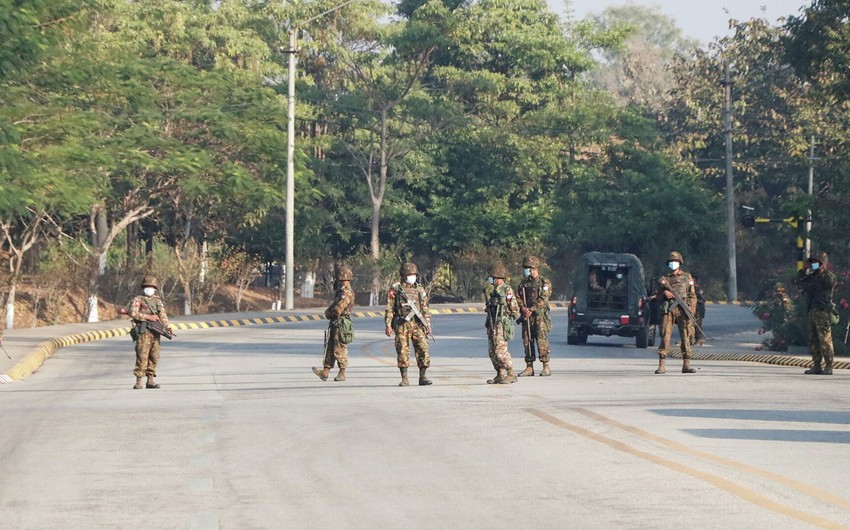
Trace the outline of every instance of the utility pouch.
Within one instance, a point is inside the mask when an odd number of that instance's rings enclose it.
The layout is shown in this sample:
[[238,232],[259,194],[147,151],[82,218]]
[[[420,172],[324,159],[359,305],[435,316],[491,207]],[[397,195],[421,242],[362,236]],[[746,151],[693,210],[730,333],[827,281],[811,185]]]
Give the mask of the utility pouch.
[[840,316],[834,303],[832,303],[829,310],[831,324],[834,325],[838,324],[840,320]]
[[338,333],[339,339],[341,344],[348,344],[354,341],[354,332],[352,320],[348,317],[343,317],[338,320]]
[[515,330],[514,321],[509,318],[502,319],[503,335],[505,341],[509,341],[513,338]]

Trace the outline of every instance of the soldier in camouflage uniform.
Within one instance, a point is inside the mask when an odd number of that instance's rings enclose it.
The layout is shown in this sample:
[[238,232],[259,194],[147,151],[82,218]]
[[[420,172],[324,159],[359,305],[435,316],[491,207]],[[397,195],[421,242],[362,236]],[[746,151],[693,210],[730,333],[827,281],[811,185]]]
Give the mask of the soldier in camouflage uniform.
[[673,250],[667,258],[669,273],[661,277],[658,281],[655,297],[660,302],[662,314],[661,319],[660,344],[658,349],[659,359],[659,365],[655,373],[662,374],[666,372],[665,363],[666,356],[669,352],[674,323],[678,328],[680,337],[683,360],[682,373],[695,373],[695,369],[690,367],[691,351],[690,333],[691,327],[688,316],[675,299],[673,292],[679,295],[679,298],[687,304],[692,313],[695,312],[697,300],[694,284],[691,275],[680,268],[683,263],[683,258],[679,252]]
[[514,373],[511,355],[508,350],[508,342],[513,334],[514,320],[519,316],[519,307],[511,287],[506,282],[507,270],[502,264],[497,264],[490,267],[488,280],[489,286],[485,291],[486,303],[485,310],[487,314],[485,325],[488,331],[488,352],[492,363],[497,373],[495,378],[487,380],[487,384],[504,384],[516,382],[518,376]]
[[144,294],[134,297],[130,304],[129,315],[133,322],[133,328],[132,333],[135,338],[135,344],[136,360],[134,372],[136,379],[133,389],[142,389],[142,376],[147,376],[146,388],[153,389],[161,388],[159,384],[155,382],[156,372],[160,354],[160,343],[161,339],[159,333],[147,328],[146,323],[150,321],[158,321],[170,329],[164,303],[157,293],[158,283],[155,277],[146,275],[141,285]]
[[351,319],[351,313],[354,306],[355,295],[349,283],[353,280],[353,271],[347,267],[341,267],[337,270],[336,277],[338,284],[334,299],[325,312],[325,318],[330,321],[327,337],[322,370],[313,366],[312,370],[322,381],[326,381],[336,361],[340,370],[333,381],[345,381],[345,374],[348,364],[348,344],[345,334],[345,330],[353,330]]
[[548,376],[552,373],[549,366],[551,349],[548,339],[548,334],[552,326],[549,314],[549,306],[548,301],[551,295],[552,287],[551,282],[539,274],[540,260],[535,256],[527,256],[523,261],[523,278],[517,289],[523,331],[522,336],[525,353],[526,368],[518,376],[534,376],[535,348],[544,367],[539,376]]
[[795,282],[802,290],[806,297],[808,343],[813,362],[813,367],[803,373],[812,374],[832,375],[833,371],[834,350],[832,336],[832,327],[831,314],[833,307],[832,297],[837,278],[828,268],[828,256],[826,252],[816,251],[808,258],[809,266],[798,274]]
[[[401,282],[394,283],[388,291],[385,313],[385,333],[390,338],[395,331],[395,343],[398,365],[402,379],[399,386],[409,386],[408,371],[410,356],[410,342],[413,343],[419,374],[419,386],[432,384],[425,374],[430,365],[428,336],[431,332],[431,318],[426,291],[418,281],[418,270],[414,263],[404,263],[400,269]],[[425,321],[420,321],[408,304],[414,304]]]

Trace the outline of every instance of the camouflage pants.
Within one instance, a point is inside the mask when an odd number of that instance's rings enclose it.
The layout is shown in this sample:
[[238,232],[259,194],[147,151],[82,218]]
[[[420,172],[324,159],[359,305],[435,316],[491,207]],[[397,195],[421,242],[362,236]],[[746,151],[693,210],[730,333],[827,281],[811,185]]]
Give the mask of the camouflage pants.
[[661,315],[660,344],[658,349],[658,353],[661,358],[665,358],[669,353],[674,324],[678,327],[680,337],[682,344],[682,354],[684,359],[691,359],[691,346],[690,335],[692,326],[689,320],[683,311],[678,306],[671,311]]
[[808,344],[812,359],[815,365],[820,365],[822,361],[826,361],[826,366],[831,367],[833,363],[834,355],[834,350],[832,336],[832,328],[829,311],[823,310],[812,310],[808,313],[807,326]]
[[513,368],[511,355],[508,349],[508,343],[504,337],[504,327],[502,323],[498,323],[492,328],[488,328],[488,351],[492,364],[497,371],[501,369],[507,370]]
[[419,323],[412,321],[404,321],[394,329],[395,333],[395,344],[397,355],[397,366],[400,368],[408,368],[410,359],[410,344],[412,341],[414,349],[418,368],[426,368],[430,367],[429,345],[427,336],[423,327]]
[[160,337],[152,332],[148,331],[139,335],[135,344],[136,360],[135,368],[133,373],[137,377],[141,377],[146,376],[155,377],[160,354]]
[[[525,360],[526,364],[535,362],[535,348],[541,362],[549,362],[549,357],[551,350],[550,344],[548,340],[548,335],[547,326],[538,319],[531,319],[528,324],[524,323],[522,329],[522,335],[525,354]],[[530,330],[526,331],[526,326],[530,326]]]
[[328,333],[328,338],[323,362],[323,366],[330,369],[334,367],[334,362],[338,363],[339,368],[344,369],[348,367],[348,348],[347,344],[342,344],[339,339],[338,327],[332,325]]

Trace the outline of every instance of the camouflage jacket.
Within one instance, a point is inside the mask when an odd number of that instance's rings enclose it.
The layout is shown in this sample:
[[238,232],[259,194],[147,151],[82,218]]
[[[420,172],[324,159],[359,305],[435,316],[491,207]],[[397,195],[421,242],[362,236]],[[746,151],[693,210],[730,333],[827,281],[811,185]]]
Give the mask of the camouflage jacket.
[[130,318],[137,324],[146,320],[143,316],[150,315],[157,315],[164,325],[168,326],[168,319],[165,308],[165,304],[159,296],[155,295],[150,297],[143,295],[138,295],[131,301],[129,313]]
[[807,274],[811,269],[805,269],[800,271],[795,282],[799,285],[806,297],[806,305],[807,311],[818,310],[828,310],[832,308],[832,301],[833,291],[837,281],[836,277],[832,272],[825,269],[821,269]]
[[343,317],[350,317],[354,304],[355,296],[354,292],[349,284],[345,284],[336,291],[334,300],[325,311],[325,318],[329,320],[337,320]]
[[506,283],[488,289],[488,297],[486,303],[486,310],[488,314],[488,321],[492,320],[498,322],[517,319],[519,312],[519,307],[513,289]]
[[662,303],[667,300],[662,291],[669,290],[677,294],[687,304],[689,309],[694,313],[696,309],[697,297],[692,276],[687,272],[679,270],[682,272],[672,271],[659,279],[656,294],[658,298]]
[[517,289],[519,307],[524,308],[526,307],[534,313],[541,314],[545,313],[548,308],[548,301],[551,295],[552,285],[550,281],[542,276],[535,278],[529,276],[520,283]]
[[418,283],[412,285],[405,283],[395,283],[391,287],[387,295],[387,300],[385,312],[385,326],[392,326],[395,319],[414,319],[410,315],[412,311],[407,302],[415,304],[425,321],[421,323],[430,328],[431,322],[431,318],[427,294],[424,288]]

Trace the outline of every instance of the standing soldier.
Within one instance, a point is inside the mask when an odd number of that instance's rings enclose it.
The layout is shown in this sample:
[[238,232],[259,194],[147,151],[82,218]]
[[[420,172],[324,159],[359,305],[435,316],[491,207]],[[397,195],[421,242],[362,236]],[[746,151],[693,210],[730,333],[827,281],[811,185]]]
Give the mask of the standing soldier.
[[[690,327],[690,320],[687,313],[694,314],[697,299],[693,280],[690,274],[680,268],[683,263],[682,255],[678,251],[673,251],[668,255],[667,264],[670,272],[659,279],[655,297],[660,301],[662,314],[661,321],[661,339],[658,351],[659,357],[659,365],[655,373],[662,374],[666,372],[665,363],[666,356],[669,352],[674,324],[678,326],[681,343],[683,362],[682,373],[695,373],[696,370],[690,367],[691,350]],[[682,302],[687,304],[687,310],[681,306]]]
[[511,355],[508,350],[508,341],[513,337],[514,320],[519,316],[519,308],[512,289],[506,282],[507,274],[507,268],[500,264],[495,264],[490,268],[489,273],[487,294],[485,310],[487,314],[486,325],[488,332],[488,352],[492,363],[497,373],[495,378],[487,380],[487,384],[506,384],[516,382],[517,377],[513,369]]
[[135,338],[135,344],[136,360],[134,372],[136,379],[133,389],[142,389],[142,376],[147,376],[146,388],[157,389],[161,386],[155,382],[156,371],[160,355],[160,334],[152,329],[148,329],[147,322],[161,322],[166,328],[170,330],[164,303],[157,293],[158,285],[157,279],[152,276],[145,276],[141,286],[144,294],[137,296],[131,301],[129,315],[133,322],[131,333]]
[[390,338],[395,331],[395,344],[397,355],[397,363],[402,379],[398,386],[409,386],[408,371],[410,356],[410,342],[413,343],[419,374],[419,386],[433,384],[426,376],[426,371],[430,365],[428,336],[431,332],[431,318],[426,291],[418,281],[418,270],[414,263],[404,263],[400,269],[401,282],[394,283],[388,292],[385,314],[385,333]]
[[[812,374],[832,375],[833,371],[834,350],[832,336],[832,326],[831,315],[833,307],[832,295],[836,282],[836,276],[828,268],[828,254],[823,251],[817,251],[812,253],[808,260],[809,266],[800,272],[795,282],[799,285],[806,297],[808,343],[813,362],[813,367],[803,373]],[[826,363],[822,369],[822,361]]]
[[353,271],[348,267],[343,266],[338,269],[336,275],[338,285],[335,295],[334,300],[325,311],[325,318],[330,321],[327,333],[325,351],[322,370],[313,366],[312,370],[322,381],[326,381],[336,360],[340,371],[333,381],[345,381],[345,374],[348,363],[348,344],[353,341],[353,325],[351,319],[351,313],[354,305],[355,295],[350,285],[353,278]]
[[549,316],[549,302],[552,286],[549,280],[539,274],[540,260],[534,256],[527,256],[523,261],[523,274],[524,278],[518,286],[518,300],[521,316],[523,333],[522,338],[525,351],[526,368],[517,376],[534,376],[535,349],[543,366],[540,376],[551,376],[549,364],[551,348],[548,339],[548,333],[551,329],[551,320]]

